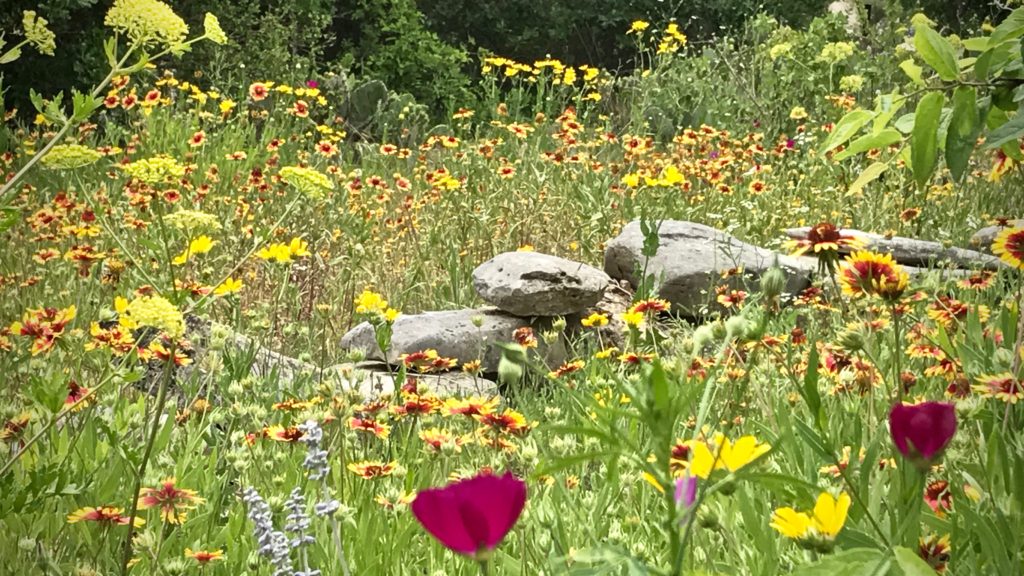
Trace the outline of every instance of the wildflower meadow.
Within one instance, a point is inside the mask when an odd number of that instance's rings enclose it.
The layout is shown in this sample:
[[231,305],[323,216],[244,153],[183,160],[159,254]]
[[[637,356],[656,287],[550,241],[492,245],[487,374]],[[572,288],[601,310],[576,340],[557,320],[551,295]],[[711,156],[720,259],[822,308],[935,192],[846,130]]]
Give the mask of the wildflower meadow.
[[[704,21],[632,13],[604,43],[629,58],[618,68],[548,55],[538,60],[464,49],[414,90],[393,83],[421,78],[415,59],[454,53],[413,3],[407,25],[352,37],[396,46],[415,32],[419,48],[321,66],[296,42],[267,37],[282,65],[266,76],[255,55],[225,65],[246,23],[170,0],[106,0],[90,4],[97,16],[93,33],[67,38],[51,30],[60,3],[42,3],[0,36],[0,542],[0,575],[357,575],[1024,575],[1024,109],[1024,9],[998,2],[976,23],[889,2],[845,1],[794,26],[767,12],[720,29]],[[27,77],[29,62],[61,61],[63,45],[96,43],[83,83],[58,91],[1,82]],[[546,292],[522,303],[523,284],[491,286],[482,273],[507,274],[512,262],[571,264],[521,277],[573,296],[569,308]],[[762,266],[719,263],[681,281],[668,276],[673,266],[699,267],[702,251],[722,248],[765,255]],[[637,243],[627,270],[614,265],[628,237]]]

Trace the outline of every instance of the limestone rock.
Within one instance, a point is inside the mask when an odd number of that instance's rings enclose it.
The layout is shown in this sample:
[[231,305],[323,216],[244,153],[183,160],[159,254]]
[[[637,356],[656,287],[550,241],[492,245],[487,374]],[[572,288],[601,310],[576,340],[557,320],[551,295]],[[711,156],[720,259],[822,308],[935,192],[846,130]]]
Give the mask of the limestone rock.
[[[363,364],[359,365],[345,364],[325,368],[325,376],[336,379],[343,389],[358,392],[360,396],[368,399],[395,393],[395,378],[387,369],[387,365],[381,363],[369,369]],[[433,393],[440,397],[493,396],[498,395],[498,388],[496,383],[488,379],[459,372],[450,372],[441,374],[419,375],[407,375],[430,388]]]
[[[787,277],[786,291],[791,294],[799,292],[808,286],[816,266],[804,260],[795,259],[743,242],[728,234],[707,226],[685,221],[666,220],[658,223],[658,250],[646,265],[646,275],[653,275],[659,286],[659,296],[670,301],[675,308],[686,314],[696,314],[702,306],[714,301],[714,288],[725,283],[735,288],[743,286],[743,278],[737,275],[722,280],[723,272],[741,268],[748,281],[746,286],[748,290],[756,286],[753,282],[777,261]],[[606,243],[604,270],[613,278],[627,280],[636,287],[640,280],[637,270],[643,270],[645,257],[642,253],[644,238],[639,221],[634,221],[625,226],[619,236]]]
[[[970,269],[977,268],[996,270],[1003,266],[999,259],[985,253],[954,247],[947,247],[940,243],[896,236],[891,237],[844,228],[843,232],[860,236],[864,241],[866,249],[876,252],[891,254],[898,263],[913,266],[926,268],[944,265]],[[810,227],[786,229],[786,235],[798,239],[806,237]],[[841,246],[841,251],[848,253],[849,249]]]
[[[495,372],[500,358],[500,350],[493,342],[513,342],[513,332],[518,328],[530,326],[530,320],[512,315],[492,308],[480,308],[406,314],[400,315],[393,325],[391,345],[386,358],[376,343],[373,327],[367,321],[359,324],[342,337],[341,348],[362,351],[367,359],[386,362],[397,366],[400,354],[435,349],[441,357],[456,358],[460,364],[477,359],[481,360],[484,372]],[[473,318],[479,318],[480,326],[474,325]]]
[[560,316],[578,312],[599,301],[609,280],[607,274],[590,266],[555,256],[533,252],[507,252],[498,255],[477,267],[473,273],[473,284],[478,295],[486,302],[502,310],[518,316]]
[[[970,245],[978,250],[987,254],[991,254],[991,245],[999,233],[1007,227],[998,226],[988,226],[977,231],[970,239]],[[1008,222],[1008,227],[1019,227],[1024,226],[1024,219],[1017,219]]]

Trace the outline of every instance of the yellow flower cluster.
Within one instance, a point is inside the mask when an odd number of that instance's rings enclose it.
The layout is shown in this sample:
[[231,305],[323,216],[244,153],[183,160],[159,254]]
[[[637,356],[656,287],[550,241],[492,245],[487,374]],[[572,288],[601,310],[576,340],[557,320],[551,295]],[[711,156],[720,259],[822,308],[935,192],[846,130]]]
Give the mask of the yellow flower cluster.
[[843,76],[840,80],[839,86],[841,91],[853,93],[858,92],[862,89],[864,83],[864,78],[860,75],[849,75],[847,76]]
[[129,176],[151,185],[159,183],[171,178],[180,178],[184,176],[186,168],[174,159],[165,155],[160,155],[151,158],[139,160],[122,166],[122,170]]
[[115,301],[115,308],[119,315],[119,321],[122,326],[132,329],[140,327],[151,327],[163,331],[169,338],[176,339],[182,337],[185,331],[185,327],[183,315],[173,303],[158,295],[137,297],[129,303],[126,299],[118,297]]
[[793,48],[792,44],[787,42],[782,43],[772,46],[769,50],[769,56],[772,60],[776,60],[781,57],[790,55]]
[[680,31],[676,22],[670,22],[666,28],[658,46],[657,52],[660,54],[670,53],[674,53],[687,44],[687,37]]
[[47,28],[48,21],[38,16],[35,11],[23,11],[23,26],[26,39],[31,44],[42,54],[54,56],[55,46],[55,36],[53,32]]
[[118,32],[124,34],[134,43],[144,45],[155,45],[168,48],[175,52],[184,51],[184,43],[189,31],[187,24],[165,3],[158,0],[116,0],[106,15],[104,24]]
[[53,169],[72,169],[82,167],[94,163],[104,156],[99,152],[91,148],[77,144],[55,145],[41,160],[44,166]]
[[328,176],[314,169],[310,168],[295,166],[285,166],[280,171],[280,177],[287,183],[293,186],[305,195],[311,198],[316,199],[322,198],[328,190],[334,190],[334,184]]
[[854,54],[855,50],[855,45],[850,42],[833,42],[825,45],[818,57],[817,60],[831,64],[842,62]]
[[383,318],[387,323],[392,323],[401,314],[398,310],[388,307],[388,303],[383,296],[365,288],[362,293],[355,298],[356,313],[375,316]]
[[172,227],[190,234],[197,231],[219,230],[222,226],[216,216],[199,211],[183,209],[175,212],[164,217],[164,222]]
[[263,260],[272,261],[283,264],[292,262],[293,258],[305,257],[311,254],[308,249],[308,243],[300,238],[293,238],[289,244],[277,243],[270,244],[264,247],[257,252],[257,256]]
[[532,65],[515,61],[504,57],[484,57],[482,72],[486,74],[504,68],[503,77],[511,78],[523,73],[524,76],[529,76],[526,81],[535,82],[546,69],[551,69],[551,85],[563,85],[570,86],[576,84],[579,79],[579,73],[582,73],[583,83],[587,85],[593,84],[600,74],[600,69],[586,64],[576,67],[568,66],[556,59],[547,59],[535,61]]

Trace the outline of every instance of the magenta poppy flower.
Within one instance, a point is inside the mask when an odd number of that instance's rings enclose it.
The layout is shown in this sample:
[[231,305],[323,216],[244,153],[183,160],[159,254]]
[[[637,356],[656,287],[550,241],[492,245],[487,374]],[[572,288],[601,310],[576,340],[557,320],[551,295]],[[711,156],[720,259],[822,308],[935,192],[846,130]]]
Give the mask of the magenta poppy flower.
[[947,446],[956,432],[957,424],[955,408],[953,404],[937,402],[926,402],[916,405],[895,404],[889,416],[891,435],[894,443],[901,454],[923,469],[928,467],[941,456],[942,452]]
[[502,476],[484,474],[450,484],[446,487],[424,490],[417,495],[411,506],[412,512],[425,529],[445,546],[457,553],[480,559],[497,546],[518,520],[526,501],[526,483],[509,473]]

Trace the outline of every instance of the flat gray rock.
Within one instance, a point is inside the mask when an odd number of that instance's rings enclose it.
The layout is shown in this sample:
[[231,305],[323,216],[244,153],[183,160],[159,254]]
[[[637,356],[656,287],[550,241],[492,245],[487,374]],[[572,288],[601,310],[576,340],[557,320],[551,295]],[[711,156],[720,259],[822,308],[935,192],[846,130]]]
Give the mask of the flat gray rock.
[[988,226],[977,231],[970,239],[970,245],[978,250],[987,254],[991,254],[991,245],[999,233],[1007,228],[1011,228],[1024,226],[1024,219],[1009,220],[1007,227],[997,226]]
[[[912,266],[928,268],[948,264],[959,268],[996,270],[1004,266],[996,257],[976,251],[955,247],[946,247],[942,243],[895,236],[891,237],[850,229],[843,229],[842,232],[860,237],[864,240],[865,248],[874,252],[891,254],[898,263]],[[786,235],[795,239],[805,238],[810,229],[809,226],[784,230]],[[841,247],[840,252],[845,253],[851,252],[847,247]]]
[[473,285],[480,298],[504,311],[520,316],[559,316],[575,313],[595,304],[599,301],[610,279],[604,272],[585,264],[550,255],[533,252],[507,252],[498,255],[477,267],[473,273]]
[[[686,221],[664,220],[658,228],[658,250],[646,264],[646,275],[653,275],[657,283],[659,296],[667,300],[684,313],[695,314],[704,306],[714,301],[714,288],[723,284],[742,288],[742,279],[734,275],[723,281],[721,273],[742,267],[745,276],[749,280],[746,289],[756,287],[753,281],[777,262],[787,276],[786,292],[796,294],[808,286],[816,266],[808,261],[792,258],[743,242],[728,234],[707,226]],[[628,223],[617,237],[607,243],[604,258],[604,271],[613,278],[626,280],[636,287],[640,279],[637,270],[644,270],[645,257],[642,253],[644,239],[639,220]]]
[[[513,342],[513,331],[518,328],[532,325],[529,319],[519,317],[491,308],[481,308],[406,314],[400,315],[393,325],[392,342],[386,358],[376,343],[373,327],[367,321],[358,325],[341,338],[341,348],[362,351],[366,359],[386,362],[392,365],[398,365],[400,356],[433,348],[442,357],[457,359],[460,364],[477,359],[481,360],[484,372],[496,372],[501,352],[494,342]],[[481,326],[474,325],[473,320],[477,316]]]

